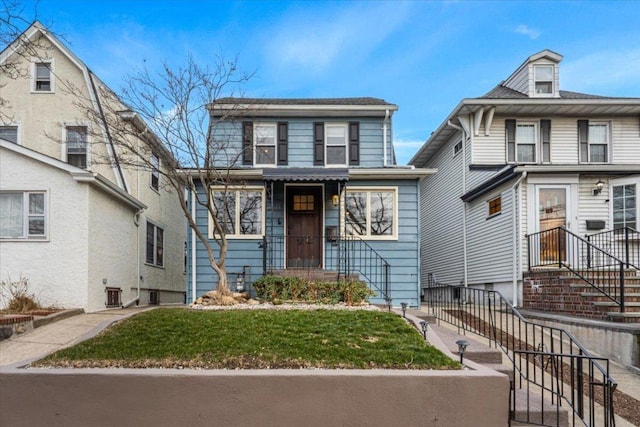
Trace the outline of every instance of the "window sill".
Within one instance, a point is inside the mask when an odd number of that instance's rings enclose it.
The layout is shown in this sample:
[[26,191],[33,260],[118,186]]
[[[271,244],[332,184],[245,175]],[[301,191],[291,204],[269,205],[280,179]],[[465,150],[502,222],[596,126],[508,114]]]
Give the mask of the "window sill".
[[160,191],[159,188],[157,189],[152,186],[149,186],[150,189],[159,195],[160,195]]
[[501,215],[502,213],[503,212],[498,212],[496,213],[495,213],[486,217],[486,220],[489,220],[496,217]]
[[146,262],[145,261],[145,265],[150,267],[154,267],[160,269],[165,269],[165,266],[163,265],[158,265]]
[[1,243],[2,242],[48,242],[50,241],[47,236],[42,238],[0,238]]
[[30,93],[35,94],[55,94],[55,91],[45,91],[31,90]]

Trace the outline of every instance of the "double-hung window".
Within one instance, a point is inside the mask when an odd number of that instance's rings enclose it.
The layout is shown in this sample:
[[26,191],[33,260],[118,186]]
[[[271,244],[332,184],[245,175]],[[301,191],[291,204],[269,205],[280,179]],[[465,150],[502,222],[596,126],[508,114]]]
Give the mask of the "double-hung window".
[[0,126],[0,139],[3,139],[17,144],[18,142],[18,126]]
[[346,166],[348,161],[347,157],[348,133],[347,124],[340,124],[326,123],[325,126],[325,148],[326,152],[325,156],[326,162],[326,166]]
[[159,173],[160,165],[160,160],[158,156],[153,153],[150,157],[151,175],[151,179],[150,184],[153,189],[157,191],[159,190],[160,172]]
[[580,163],[608,163],[609,141],[609,124],[606,122],[595,122],[584,120],[578,120],[578,131],[580,158]]
[[47,231],[46,196],[44,192],[2,192],[0,195],[0,238],[5,239],[45,239]]
[[397,188],[377,188],[373,189],[365,188],[348,188],[345,194],[345,230],[346,234],[360,236],[367,239],[397,239]]
[[53,92],[53,82],[52,75],[53,61],[42,61],[33,63],[32,80],[32,92]]
[[621,185],[614,184],[612,187],[612,208],[613,226],[614,230],[629,227],[638,230],[638,185],[635,183],[621,183]]
[[276,123],[255,123],[253,133],[256,154],[255,161],[255,166],[274,166],[276,163],[276,146],[277,130]]
[[147,221],[146,251],[146,263],[149,264],[161,267],[163,266],[164,232],[163,228],[151,222]]
[[537,160],[536,155],[537,127],[535,122],[523,122],[512,120],[506,120],[507,157],[508,162],[515,163],[536,163]]
[[[212,192],[213,202],[216,220],[226,237],[239,238],[256,238],[263,236],[265,212],[264,211],[264,189],[261,187],[225,188],[217,188],[213,187]],[[210,218],[209,225],[209,235],[211,239],[217,234],[213,218]]]
[[71,164],[80,168],[87,168],[87,126],[66,126],[66,141],[67,163]]
[[545,65],[543,66],[534,66],[535,95],[551,95],[554,93],[553,89],[554,73],[554,69],[553,65]]

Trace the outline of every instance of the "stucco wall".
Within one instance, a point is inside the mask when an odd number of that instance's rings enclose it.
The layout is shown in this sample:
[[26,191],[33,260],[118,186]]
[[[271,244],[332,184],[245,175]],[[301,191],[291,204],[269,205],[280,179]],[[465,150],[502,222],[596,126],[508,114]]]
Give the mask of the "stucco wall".
[[44,240],[2,240],[0,247],[0,280],[6,280],[9,276],[13,282],[23,276],[29,279],[29,288],[40,300],[45,305],[53,305],[67,308],[86,307],[87,301],[87,284],[88,186],[76,183],[69,174],[6,150],[2,149],[0,156],[0,190],[46,191],[46,203],[48,238]]

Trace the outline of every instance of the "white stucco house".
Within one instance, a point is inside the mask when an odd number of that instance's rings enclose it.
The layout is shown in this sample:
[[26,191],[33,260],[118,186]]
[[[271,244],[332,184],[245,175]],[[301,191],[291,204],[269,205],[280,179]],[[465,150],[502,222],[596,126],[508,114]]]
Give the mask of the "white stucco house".
[[[110,130],[103,108],[106,101],[101,94],[109,90],[97,76],[57,38],[36,21],[23,35],[35,42],[35,51],[25,52],[17,41],[0,52],[0,64],[14,63],[20,72],[10,79],[6,74],[0,75],[4,103],[0,117],[0,281],[16,281],[22,277],[28,279],[30,292],[34,293],[43,305],[65,308],[82,308],[89,311],[134,304],[183,303],[185,296],[185,277],[184,250],[186,230],[183,214],[176,194],[163,185],[158,156],[151,152],[146,154],[157,167],[143,167],[133,154],[125,152]],[[90,115],[78,106],[80,100],[97,112]]]
[[[433,133],[409,162],[417,167],[438,168],[438,173],[423,180],[421,191],[422,220],[421,227],[421,276],[423,284],[429,281],[498,290],[517,304],[522,300],[523,273],[532,265],[542,265],[555,254],[553,244],[529,249],[526,236],[561,226],[580,238],[609,231],[613,242],[620,241],[624,229],[638,230],[640,214],[640,120],[640,98],[616,98],[565,91],[560,88],[562,55],[547,49],[528,57],[510,76],[482,97],[463,99]],[[575,249],[571,260],[568,248],[560,251],[561,260],[575,265],[589,255]],[[617,257],[623,257],[610,243],[607,249]]]

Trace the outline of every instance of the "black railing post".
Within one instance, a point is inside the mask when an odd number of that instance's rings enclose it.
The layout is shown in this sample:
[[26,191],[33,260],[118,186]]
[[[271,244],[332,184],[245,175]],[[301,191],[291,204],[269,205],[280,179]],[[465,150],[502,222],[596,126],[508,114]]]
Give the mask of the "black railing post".
[[263,275],[267,275],[267,237],[265,234],[263,237],[262,247],[263,251]]
[[620,284],[620,309],[621,313],[625,313],[625,298],[624,279],[625,281],[624,263],[622,262],[621,261],[619,265],[620,269],[619,278]]
[[528,271],[531,271],[531,259],[532,245],[531,243],[532,239],[532,235],[527,235],[527,255]]
[[560,248],[561,241],[560,236],[561,231],[563,231],[563,228],[561,227],[560,226],[557,230],[557,246],[556,251],[558,263],[558,268],[562,268],[562,264]]
[[626,267],[628,268],[630,267],[630,263],[629,244],[629,227],[625,227],[624,232],[625,230],[625,240],[624,238],[625,244],[625,257]]
[[587,244],[587,268],[591,268],[591,248],[593,244],[591,241],[591,236],[586,236],[586,239],[589,244],[588,246]]
[[582,420],[584,417],[584,383],[583,360],[581,356],[576,359],[576,369],[577,381],[576,388],[577,408],[577,413]]

